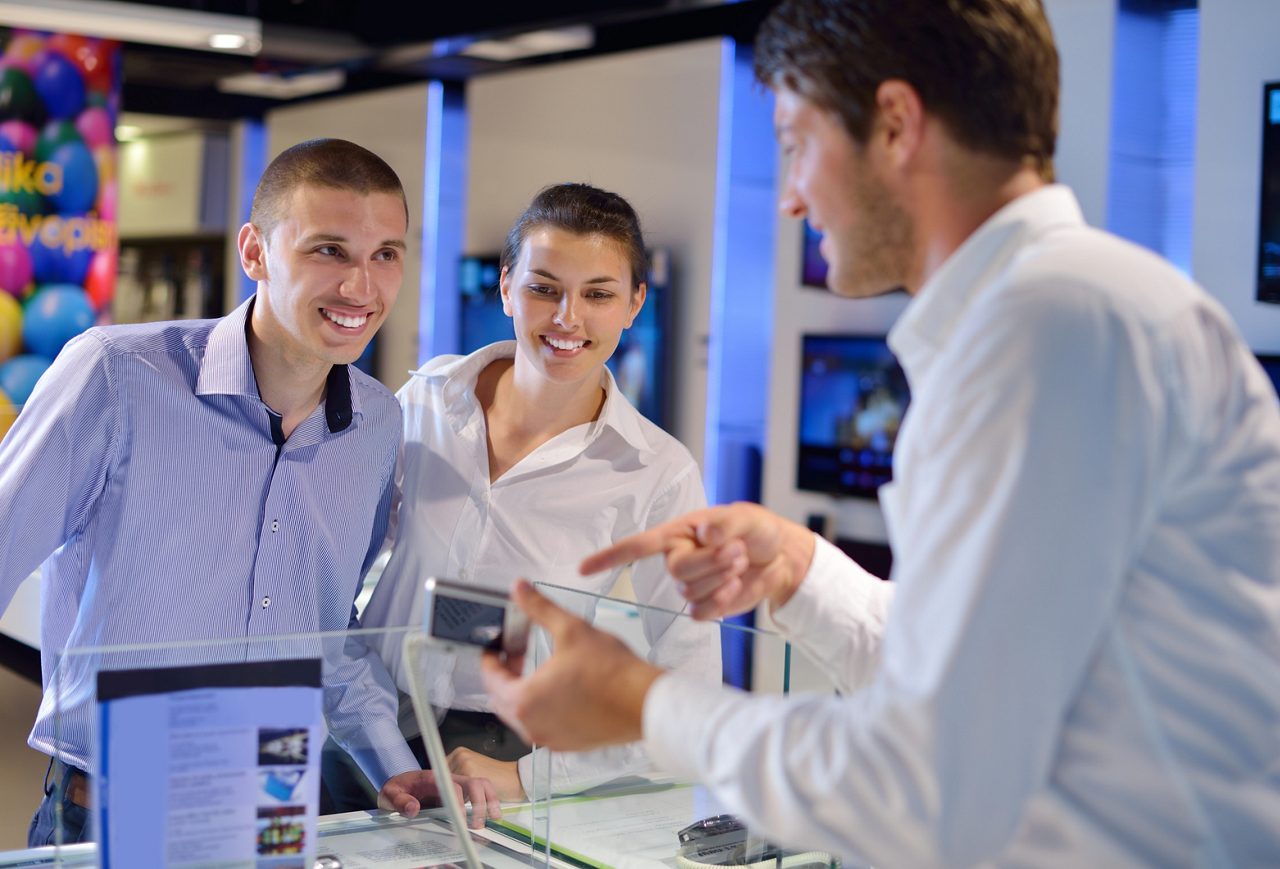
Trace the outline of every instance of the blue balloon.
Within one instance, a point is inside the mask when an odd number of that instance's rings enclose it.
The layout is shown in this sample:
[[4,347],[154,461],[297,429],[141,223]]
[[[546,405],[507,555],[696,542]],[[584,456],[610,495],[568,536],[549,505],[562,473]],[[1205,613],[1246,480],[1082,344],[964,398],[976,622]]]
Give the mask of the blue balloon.
[[96,164],[88,147],[81,142],[68,142],[55,149],[48,160],[62,169],[62,183],[60,189],[49,194],[48,199],[52,202],[57,213],[65,215],[83,214],[89,210],[96,201],[98,188],[98,177]]
[[52,359],[70,339],[92,326],[95,320],[94,310],[86,293],[79,287],[66,284],[52,284],[41,288],[24,308],[23,325],[23,341],[28,350]]
[[83,286],[95,251],[87,247],[76,250],[68,254],[63,247],[48,247],[41,240],[40,236],[36,235],[29,248],[32,261],[34,279],[37,284],[58,283],[73,284]]
[[39,378],[50,365],[50,360],[39,356],[25,354],[14,357],[0,365],[0,391],[4,392],[14,404],[20,406],[26,403]]
[[72,62],[57,52],[49,51],[44,56],[32,79],[35,90],[39,95],[49,116],[58,119],[67,119],[76,117],[85,106],[86,88],[79,70]]

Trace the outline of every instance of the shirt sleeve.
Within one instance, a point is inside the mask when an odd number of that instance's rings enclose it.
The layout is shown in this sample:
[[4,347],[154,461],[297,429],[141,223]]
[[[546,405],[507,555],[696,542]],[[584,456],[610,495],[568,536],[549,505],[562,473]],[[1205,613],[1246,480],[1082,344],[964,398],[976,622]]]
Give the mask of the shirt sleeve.
[[787,604],[771,613],[775,626],[817,666],[840,692],[848,694],[869,682],[880,663],[880,647],[892,600],[894,585],[871,574],[822,537],[816,536],[814,557],[806,577]]
[[112,362],[104,338],[94,330],[71,339],[42,376],[18,418],[0,444],[0,611],[6,606],[20,584],[57,549],[83,533],[112,472],[120,445],[119,430],[120,412],[117,385],[112,376]]
[[896,591],[881,645],[881,663],[868,686],[852,697],[756,697],[695,685],[677,675],[662,676],[645,701],[644,724],[647,749],[662,769],[706,782],[748,824],[791,845],[822,848],[879,865],[974,865],[995,857],[1013,835],[1030,797],[1046,785],[1064,719],[1113,608],[1131,551],[1153,514],[1145,494],[1161,463],[1159,370],[1137,352],[1122,322],[1091,294],[1067,284],[1027,301],[1011,301],[950,339],[965,352],[936,361],[946,372],[927,384],[908,417],[911,450],[901,489],[883,498],[894,538]]
[[[326,705],[329,728],[336,742],[349,753],[372,783],[379,787],[394,775],[421,768],[404,739],[398,723],[398,693],[383,661],[360,634],[352,634],[330,644],[327,650]],[[373,525],[364,566],[366,571],[376,558],[386,537],[395,490],[396,461],[393,456]],[[360,624],[353,604],[348,627],[349,632],[358,629]],[[374,642],[385,638],[374,636]]]
[[[651,609],[642,610],[643,627],[649,646],[647,657],[654,664],[680,672],[709,687],[722,683],[720,632],[716,623],[695,621],[682,613],[687,605],[666,571],[662,558],[647,558],[635,563],[631,579],[638,603]],[[651,765],[640,742],[586,752],[551,752],[540,749],[518,761],[519,776],[529,798],[539,800],[553,794],[576,793],[625,775],[648,771]],[[643,527],[648,528],[707,505],[696,463],[690,461],[655,498]]]

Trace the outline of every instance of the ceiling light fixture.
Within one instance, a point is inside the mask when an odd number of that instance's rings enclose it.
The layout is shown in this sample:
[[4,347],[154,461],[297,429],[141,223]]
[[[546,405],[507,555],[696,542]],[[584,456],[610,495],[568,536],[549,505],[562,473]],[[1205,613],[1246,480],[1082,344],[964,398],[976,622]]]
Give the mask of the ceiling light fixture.
[[225,77],[218,80],[217,89],[222,92],[275,99],[286,100],[339,90],[346,85],[346,73],[341,68],[288,75],[257,73],[249,73]]
[[[262,42],[261,22],[253,18],[111,0],[0,0],[0,25],[51,31],[68,31],[91,36],[206,51],[212,48],[239,54],[254,55],[260,51]],[[216,37],[222,44],[213,44]]]
[[237,51],[245,47],[248,40],[244,35],[236,33],[217,33],[211,35],[208,40],[209,47],[217,50],[230,51]]
[[499,39],[483,39],[471,43],[461,50],[462,55],[488,60],[504,62],[551,54],[556,54],[588,49],[594,45],[594,30],[590,25],[533,31]]

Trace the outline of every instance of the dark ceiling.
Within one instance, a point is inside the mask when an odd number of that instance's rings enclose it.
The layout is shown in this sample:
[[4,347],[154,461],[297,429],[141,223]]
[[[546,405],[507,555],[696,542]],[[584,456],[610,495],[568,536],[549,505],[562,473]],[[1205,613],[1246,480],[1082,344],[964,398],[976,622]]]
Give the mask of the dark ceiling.
[[[721,35],[749,42],[773,0],[664,0],[546,0],[517,4],[487,0],[455,0],[445,3],[428,0],[133,0],[147,4],[253,17],[262,20],[263,46],[257,57],[174,49],[129,42],[124,53],[124,105],[127,111],[224,119],[257,115],[284,102],[219,92],[218,79],[251,71],[290,75],[340,67],[346,74],[346,93],[430,78],[457,81],[496,70]],[[452,49],[470,37],[501,37],[529,30],[588,23],[595,28],[595,44],[589,50],[506,63],[461,56]]]

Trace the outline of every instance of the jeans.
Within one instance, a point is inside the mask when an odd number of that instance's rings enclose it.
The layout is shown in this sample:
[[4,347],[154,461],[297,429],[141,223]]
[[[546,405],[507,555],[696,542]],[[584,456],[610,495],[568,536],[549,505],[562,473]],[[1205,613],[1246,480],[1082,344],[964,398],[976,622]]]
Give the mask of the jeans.
[[62,845],[91,841],[89,834],[88,810],[70,801],[65,786],[70,768],[56,760],[51,760],[50,767],[46,774],[44,786],[44,798],[31,819],[28,832],[28,847],[37,847],[56,844],[57,810],[61,804]]

